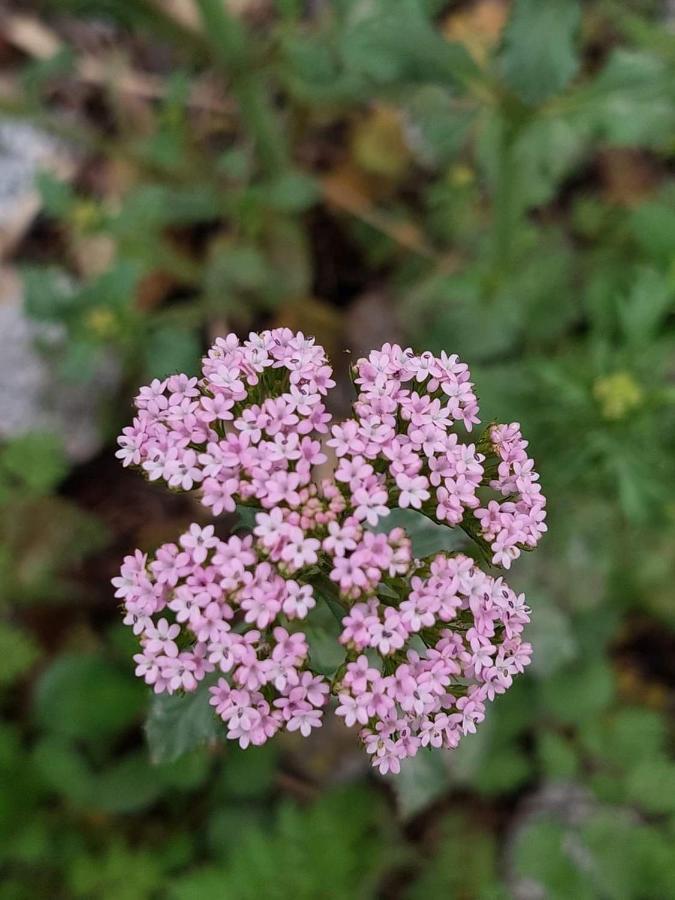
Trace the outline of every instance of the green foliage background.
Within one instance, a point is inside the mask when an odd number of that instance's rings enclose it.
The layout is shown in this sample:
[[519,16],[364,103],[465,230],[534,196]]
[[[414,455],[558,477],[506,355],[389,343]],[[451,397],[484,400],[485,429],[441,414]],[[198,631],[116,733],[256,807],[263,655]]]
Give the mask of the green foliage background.
[[[43,212],[37,236],[19,251],[29,316],[64,327],[69,338],[54,366],[63,382],[87,382],[104,352],[118,356],[124,374],[117,398],[100,412],[107,448],[94,463],[72,468],[56,435],[32,432],[0,446],[0,834],[1,900],[60,898],[219,900],[258,898],[585,898],[653,900],[675,896],[675,764],[672,759],[675,633],[675,27],[659,2],[364,0],[187,3],[197,15],[185,25],[172,5],[148,0],[57,0],[25,8],[62,37],[62,49],[44,59],[11,58],[17,89],[0,102],[0,113],[33,121],[63,137],[102,178],[40,179]],[[471,366],[485,421],[519,419],[530,439],[550,505],[550,532],[538,553],[519,562],[510,580],[529,595],[534,658],[530,673],[495,704],[483,728],[452,754],[419,754],[396,779],[374,780],[348,744],[274,743],[246,753],[217,743],[217,725],[197,698],[153,702],[131,672],[132,639],[122,630],[108,581],[120,556],[139,542],[158,543],[195,515],[194,510],[127,487],[135,477],[110,465],[116,432],[129,416],[128,397],[142,379],[195,368],[207,341],[219,332],[282,322],[315,334],[339,360],[355,335],[353,320],[373,293],[390,327],[418,348],[459,353]],[[112,29],[117,63],[152,76],[159,89],[139,102],[113,74],[83,89],[77,24]],[[439,538],[427,531],[415,537],[426,548]],[[119,489],[124,499],[110,512],[110,496]],[[41,227],[49,237],[36,254]]]

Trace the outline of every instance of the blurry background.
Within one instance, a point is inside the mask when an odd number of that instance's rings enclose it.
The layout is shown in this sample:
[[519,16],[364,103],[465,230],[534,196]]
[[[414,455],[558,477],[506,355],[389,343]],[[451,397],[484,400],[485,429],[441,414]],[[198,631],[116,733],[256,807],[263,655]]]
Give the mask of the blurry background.
[[[345,898],[636,898],[675,897],[675,766],[671,758],[675,655],[675,5],[669,0],[466,0],[54,0],[38,4],[17,0],[0,11],[0,705],[0,899],[219,900]],[[133,639],[123,629],[109,583],[124,553],[170,539],[204,511],[116,464],[113,444],[139,383],[174,370],[196,371],[200,355],[216,335],[280,324],[315,334],[344,374],[349,357],[394,338],[433,351],[458,352],[471,366],[485,421],[519,419],[530,441],[550,504],[550,533],[537,553],[519,561],[510,578],[533,606],[531,671],[493,706],[486,724],[453,754],[419,755],[398,778],[375,779],[352,735],[338,723],[307,740],[287,736],[257,750],[192,744],[219,731],[213,721],[156,707],[132,670]],[[345,387],[335,409],[343,415],[350,399]]]

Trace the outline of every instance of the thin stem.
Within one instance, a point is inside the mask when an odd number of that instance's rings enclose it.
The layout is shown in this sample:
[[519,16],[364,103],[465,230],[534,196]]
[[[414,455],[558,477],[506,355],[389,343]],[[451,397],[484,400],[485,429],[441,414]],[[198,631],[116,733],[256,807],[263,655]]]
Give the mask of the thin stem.
[[243,24],[229,13],[221,0],[196,0],[202,19],[205,36],[212,51],[216,62],[228,75],[239,107],[241,117],[256,146],[261,167],[267,176],[277,176],[288,164],[288,149],[284,133],[273,105],[270,101],[268,88],[261,74],[255,71],[250,37]]

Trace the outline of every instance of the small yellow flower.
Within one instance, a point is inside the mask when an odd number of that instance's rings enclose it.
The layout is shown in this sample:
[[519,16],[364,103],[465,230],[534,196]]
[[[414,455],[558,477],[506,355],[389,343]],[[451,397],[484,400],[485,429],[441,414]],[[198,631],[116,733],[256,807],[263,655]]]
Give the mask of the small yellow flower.
[[101,217],[101,212],[99,207],[96,203],[89,201],[83,201],[76,204],[71,213],[71,221],[74,228],[77,232],[85,233],[94,228],[100,223]]
[[116,318],[110,310],[100,306],[94,308],[87,312],[85,319],[87,329],[96,337],[100,339],[104,339],[113,337],[117,330],[117,323]]
[[475,178],[475,173],[468,165],[459,163],[453,166],[452,167],[449,172],[449,177],[451,184],[455,187],[464,187],[474,182]]
[[605,419],[617,421],[624,418],[631,412],[642,404],[644,393],[640,386],[629,372],[623,371],[596,379],[593,386],[593,395],[600,405],[602,414]]

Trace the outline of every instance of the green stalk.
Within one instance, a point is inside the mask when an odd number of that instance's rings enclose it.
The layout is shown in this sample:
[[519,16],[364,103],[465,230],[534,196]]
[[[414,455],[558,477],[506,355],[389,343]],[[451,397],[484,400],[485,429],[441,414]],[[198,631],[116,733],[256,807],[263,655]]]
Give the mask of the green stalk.
[[254,140],[261,166],[265,174],[272,177],[279,174],[288,165],[288,150],[284,133],[270,98],[268,88],[259,72],[255,71],[253,53],[250,36],[242,23],[228,12],[222,0],[196,0],[202,19],[205,36],[218,64],[229,76],[245,127]]

